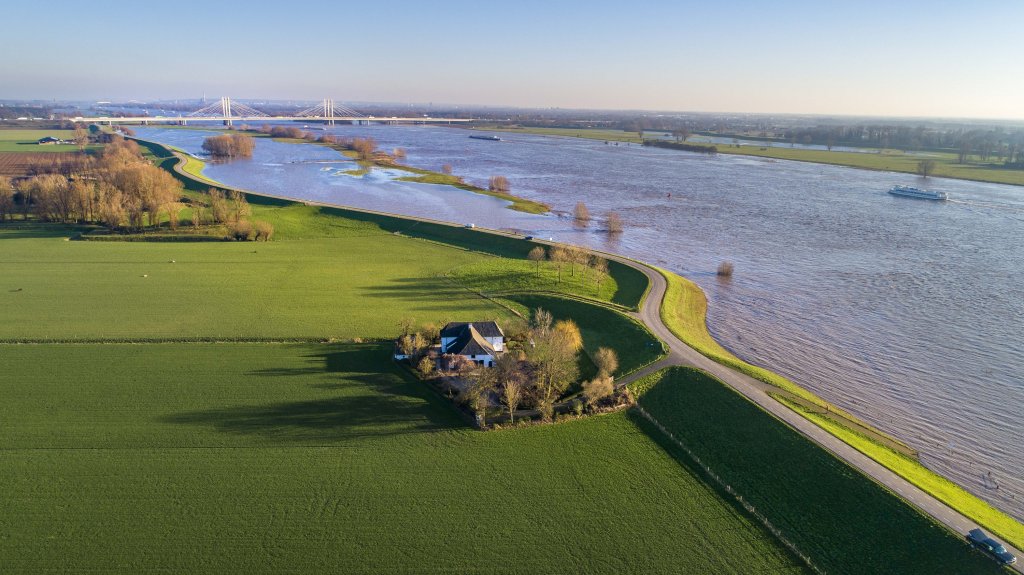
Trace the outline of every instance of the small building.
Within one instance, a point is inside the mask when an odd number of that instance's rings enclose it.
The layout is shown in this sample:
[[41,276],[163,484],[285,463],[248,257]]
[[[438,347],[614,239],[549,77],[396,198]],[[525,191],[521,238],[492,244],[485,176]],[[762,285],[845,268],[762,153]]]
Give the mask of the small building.
[[467,332],[468,328],[472,328],[493,347],[494,351],[500,352],[504,352],[504,345],[505,335],[495,321],[487,321],[483,322],[453,322],[446,325],[440,332],[441,344],[441,351],[444,353],[452,353],[448,347],[461,337]]
[[47,136],[38,140],[37,143],[39,145],[51,145],[63,143],[60,139],[52,136]]
[[[438,368],[448,370],[471,364],[488,367],[493,367],[496,360],[505,350],[505,335],[495,321],[485,321],[483,322],[453,322],[446,325],[440,332],[440,345],[435,344],[429,351],[427,355],[438,360]],[[393,358],[397,360],[411,359],[401,349],[400,342],[396,342]]]
[[457,356],[481,366],[493,367],[495,361],[505,350],[505,335],[495,321],[486,321],[484,322],[455,322],[447,324],[441,331],[441,338],[440,351],[444,356]]

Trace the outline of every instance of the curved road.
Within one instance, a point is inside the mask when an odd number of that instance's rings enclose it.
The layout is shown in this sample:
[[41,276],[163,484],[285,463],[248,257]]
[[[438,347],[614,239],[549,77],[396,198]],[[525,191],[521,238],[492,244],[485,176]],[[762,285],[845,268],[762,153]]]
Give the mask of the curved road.
[[[976,523],[898,475],[811,422],[765,393],[767,384],[709,359],[681,341],[671,332],[661,319],[660,309],[667,287],[667,281],[659,271],[639,262],[610,254],[602,254],[607,258],[630,266],[644,273],[651,283],[651,288],[638,313],[631,314],[668,345],[670,351],[667,357],[618,381],[616,385],[624,385],[669,366],[684,365],[698,368],[711,374],[777,418],[910,503],[962,537],[970,530],[979,527]],[[1009,552],[1021,559],[1023,553],[1000,540]],[[1024,574],[1023,558],[1012,568]]]
[[[616,386],[622,386],[667,367],[681,365],[695,367],[709,373],[792,428],[893,492],[961,537],[972,529],[980,527],[976,523],[811,422],[771,397],[765,390],[772,388],[765,383],[709,359],[681,341],[671,332],[661,319],[660,310],[667,288],[667,281],[659,271],[643,263],[613,254],[600,252],[603,257],[637,269],[648,278],[651,288],[641,304],[639,312],[629,314],[642,323],[668,346],[669,352],[666,357],[627,376],[616,382]],[[412,221],[423,221],[454,227],[463,227],[450,222],[386,213],[340,205],[271,195],[247,190],[239,190],[249,194],[284,199],[306,204],[377,214]],[[1021,559],[1011,568],[1024,574],[1024,557],[1019,550],[1000,540],[1009,552]],[[499,230],[476,228],[480,232],[519,238],[523,236]],[[180,169],[185,162],[180,160],[174,167],[175,171],[190,179],[198,179]],[[534,240],[539,244],[558,245],[554,242]],[[183,160],[182,154],[173,153]]]

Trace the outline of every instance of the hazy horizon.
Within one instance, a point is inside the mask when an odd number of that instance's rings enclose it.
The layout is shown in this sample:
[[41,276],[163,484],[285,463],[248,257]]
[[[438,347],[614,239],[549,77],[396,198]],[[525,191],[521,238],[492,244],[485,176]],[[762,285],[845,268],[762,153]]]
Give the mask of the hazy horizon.
[[[1000,120],[1024,120],[1024,79],[1015,73],[1014,45],[1024,14],[1024,3],[1000,2],[972,12],[953,2],[908,1],[895,6],[873,1],[852,5],[824,5],[803,0],[768,6],[749,1],[727,5],[638,3],[628,8],[606,2],[518,3],[512,8],[450,1],[425,7],[401,1],[365,12],[314,1],[298,15],[273,17],[257,9],[240,10],[227,3],[180,2],[173,10],[115,1],[84,14],[78,5],[64,1],[53,2],[53,13],[70,15],[42,26],[14,26],[0,41],[5,53],[19,56],[0,61],[0,98],[50,100],[169,100],[228,95],[238,99],[317,100],[326,96],[341,102],[412,102],[494,108],[629,110],[658,112]],[[27,4],[7,7],[10,22],[33,22],[36,18]]]

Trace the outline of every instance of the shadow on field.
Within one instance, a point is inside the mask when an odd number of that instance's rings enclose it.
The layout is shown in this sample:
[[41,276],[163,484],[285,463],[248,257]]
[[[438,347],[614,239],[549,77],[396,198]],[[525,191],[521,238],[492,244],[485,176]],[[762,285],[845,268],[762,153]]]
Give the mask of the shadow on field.
[[332,397],[299,401],[229,407],[182,413],[162,418],[162,422],[210,427],[225,433],[257,436],[267,440],[283,442],[327,442],[438,431],[464,425],[454,412],[428,390],[394,365],[389,356],[390,344],[338,344],[305,346],[312,353],[305,355],[313,365],[307,367],[263,369],[246,374],[257,380],[268,378],[299,378],[300,384],[308,380],[307,391],[296,391],[307,396],[309,388],[336,392]]
[[371,287],[360,288],[364,295],[383,299],[398,299],[406,301],[429,302],[430,305],[420,305],[414,308],[418,311],[451,311],[451,301],[456,300],[464,300],[477,297],[475,293],[457,286],[442,278],[398,278],[390,280],[389,285],[378,285]]

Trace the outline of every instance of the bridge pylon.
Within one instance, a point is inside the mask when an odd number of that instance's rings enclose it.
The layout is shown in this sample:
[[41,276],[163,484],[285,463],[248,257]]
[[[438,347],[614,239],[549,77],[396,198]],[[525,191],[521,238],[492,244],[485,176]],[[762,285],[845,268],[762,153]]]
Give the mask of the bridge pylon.
[[332,99],[326,97],[323,101],[324,115],[327,121],[326,123],[331,126],[335,125],[334,103]]
[[225,125],[229,127],[233,126],[232,125],[231,102],[230,97],[222,97],[220,102],[221,106],[222,114],[225,119]]

